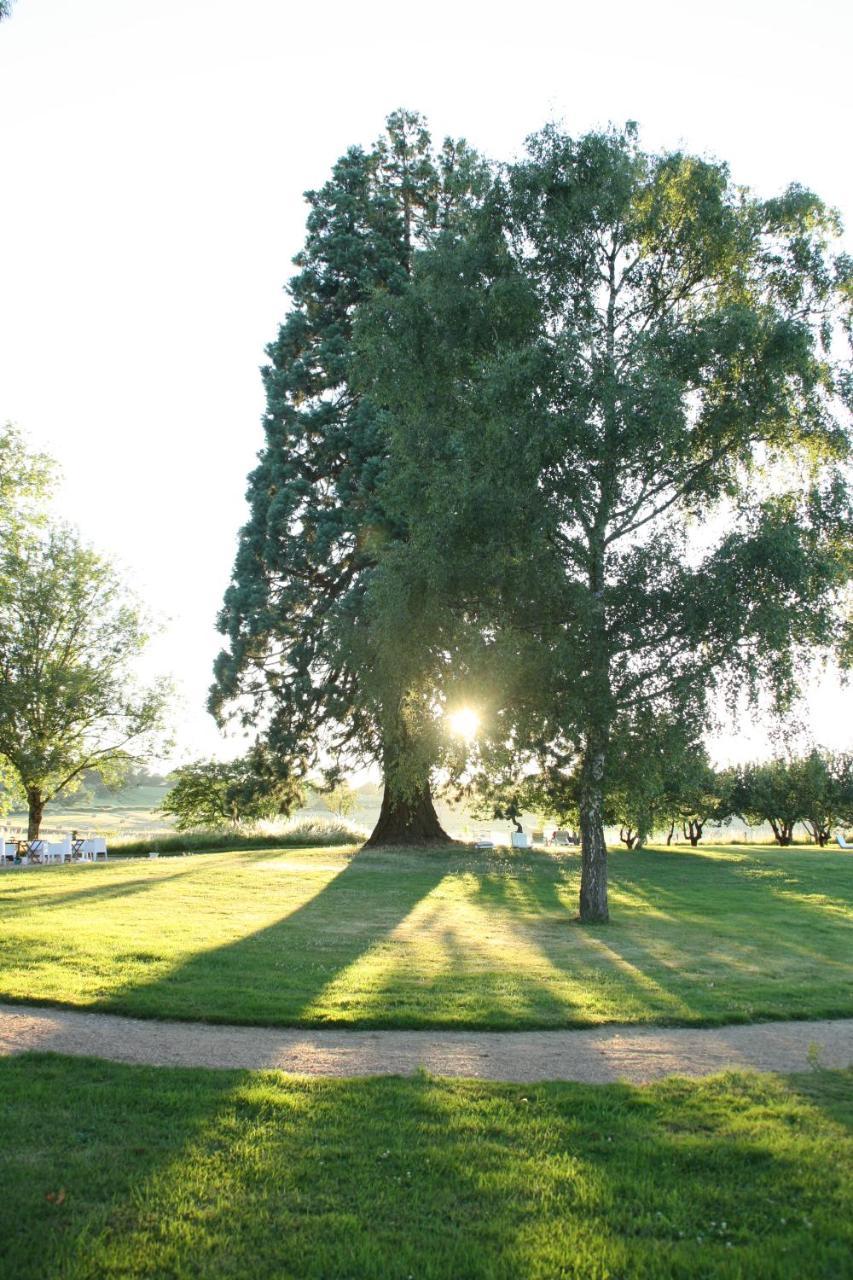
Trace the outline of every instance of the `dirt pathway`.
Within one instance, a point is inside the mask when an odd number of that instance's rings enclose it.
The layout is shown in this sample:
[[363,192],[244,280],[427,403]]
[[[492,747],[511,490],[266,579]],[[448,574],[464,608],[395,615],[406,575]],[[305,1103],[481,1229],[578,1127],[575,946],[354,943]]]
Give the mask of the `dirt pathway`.
[[808,1066],[843,1067],[853,1064],[853,1020],[781,1022],[713,1028],[607,1027],[591,1029],[521,1032],[275,1029],[143,1020],[93,1013],[28,1006],[0,1006],[0,1056],[34,1050],[99,1057],[123,1063],[217,1068],[278,1069],[297,1074],[340,1077],[414,1073],[420,1067],[436,1075],[523,1082],[549,1080],[648,1082],[672,1074],[703,1076],[734,1066],[782,1072],[805,1070]]

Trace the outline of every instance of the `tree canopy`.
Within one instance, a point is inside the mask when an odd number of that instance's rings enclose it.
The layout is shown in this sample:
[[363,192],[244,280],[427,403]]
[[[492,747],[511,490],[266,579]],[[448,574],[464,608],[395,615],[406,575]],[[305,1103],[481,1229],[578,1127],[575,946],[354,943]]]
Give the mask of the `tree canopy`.
[[[675,723],[703,724],[709,690],[771,687],[781,701],[793,694],[802,664],[842,639],[834,602],[850,571],[850,513],[842,469],[849,452],[849,373],[838,360],[838,340],[849,321],[852,265],[837,249],[839,218],[812,193],[793,185],[779,198],[762,200],[732,183],[725,165],[682,153],[648,154],[632,125],[575,139],[550,126],[529,140],[527,157],[503,170],[468,236],[440,239],[416,258],[412,278],[398,293],[375,298],[358,331],[361,385],[386,410],[393,446],[385,496],[386,511],[406,515],[408,538],[383,549],[382,575],[371,588],[376,643],[401,644],[401,620],[417,615],[421,660],[442,687],[464,688],[483,705],[484,733],[511,747],[519,766],[579,773],[582,844],[581,919],[592,922],[608,919],[603,807],[616,754],[615,736],[651,715]],[[495,691],[494,664],[502,673],[501,699],[488,703]]]
[[262,748],[257,747],[243,757],[232,761],[198,760],[174,770],[170,777],[172,784],[160,807],[162,812],[175,818],[176,829],[181,832],[197,829],[216,830],[249,822],[289,815],[302,802],[302,788],[294,779],[282,776]]

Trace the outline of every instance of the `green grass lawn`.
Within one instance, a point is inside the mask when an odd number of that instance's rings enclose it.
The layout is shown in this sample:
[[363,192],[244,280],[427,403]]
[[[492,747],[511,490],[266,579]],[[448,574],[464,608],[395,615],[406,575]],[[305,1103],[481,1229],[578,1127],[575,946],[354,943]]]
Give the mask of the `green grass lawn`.
[[267,1024],[388,1026],[557,1027],[606,1022],[692,1024],[853,1014],[852,857],[835,850],[710,847],[693,851],[614,852],[610,857],[612,924],[588,929],[575,923],[579,868],[576,854],[477,852],[460,848],[428,853],[328,849],[252,851],[160,860],[3,871],[0,875],[0,999],[59,1003],[137,1015]]
[[307,1081],[272,1073],[213,1072],[117,1066],[94,1060],[32,1055],[0,1062],[0,1275],[18,1280],[132,1280],[137,1277],[362,1280],[568,1280],[685,1279],[838,1280],[850,1274],[853,1213],[850,1170],[853,1075],[821,1071],[789,1079],[736,1073],[698,1082],[672,1079],[654,1086],[506,1085],[414,1079]]

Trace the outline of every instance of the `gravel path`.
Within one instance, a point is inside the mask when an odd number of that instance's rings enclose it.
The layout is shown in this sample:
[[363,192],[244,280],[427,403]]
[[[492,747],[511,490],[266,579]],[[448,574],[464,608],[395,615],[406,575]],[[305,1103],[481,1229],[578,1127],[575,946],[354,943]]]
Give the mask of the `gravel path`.
[[143,1020],[101,1014],[18,1005],[0,1007],[0,1056],[34,1050],[99,1057],[123,1063],[217,1068],[276,1069],[304,1075],[337,1077],[411,1074],[421,1067],[434,1075],[523,1082],[550,1080],[649,1082],[671,1074],[702,1076],[735,1066],[782,1072],[803,1070],[813,1063],[829,1068],[853,1065],[853,1019],[825,1021],[792,1021],[712,1028],[606,1027],[592,1029],[521,1032],[275,1029]]

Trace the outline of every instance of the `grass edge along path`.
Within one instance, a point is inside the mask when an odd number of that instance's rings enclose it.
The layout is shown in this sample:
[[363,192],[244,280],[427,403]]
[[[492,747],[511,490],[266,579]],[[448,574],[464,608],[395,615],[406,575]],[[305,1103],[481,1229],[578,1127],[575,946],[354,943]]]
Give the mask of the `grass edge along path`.
[[525,1029],[625,1024],[708,1026],[781,1019],[853,1016],[853,951],[850,926],[853,897],[853,858],[827,851],[713,848],[611,854],[613,923],[588,929],[575,923],[578,871],[577,855],[479,853],[463,848],[428,854],[330,849],[260,851],[82,867],[53,867],[4,872],[0,878],[0,1001],[95,1009],[132,1016],[267,1026]]
[[253,1280],[346,1276],[351,1280],[553,1280],[601,1280],[685,1278],[796,1280],[844,1276],[853,1247],[853,1191],[850,1174],[853,1074],[821,1071],[786,1078],[734,1072],[698,1082],[672,1078],[650,1086],[553,1084],[509,1085],[430,1078],[333,1081],[296,1079],[277,1074],[117,1066],[99,1061],[34,1054],[0,1061],[0,1272],[20,1280],[56,1275],[72,1280],[253,1276]]

